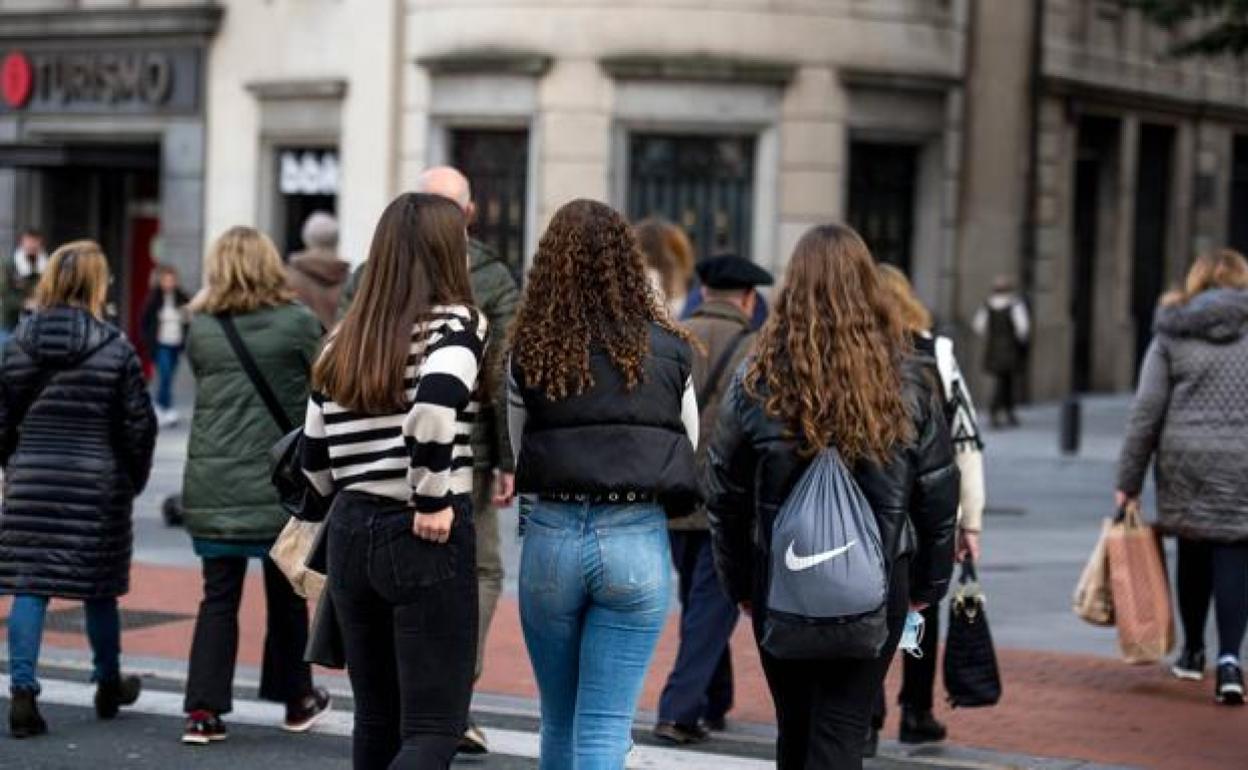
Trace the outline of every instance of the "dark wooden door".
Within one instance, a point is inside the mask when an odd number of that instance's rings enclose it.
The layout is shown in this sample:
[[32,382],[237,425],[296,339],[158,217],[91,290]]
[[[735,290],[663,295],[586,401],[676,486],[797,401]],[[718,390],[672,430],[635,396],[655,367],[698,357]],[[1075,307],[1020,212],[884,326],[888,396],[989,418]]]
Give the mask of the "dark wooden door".
[[1170,212],[1170,200],[1175,132],[1174,127],[1146,124],[1141,127],[1137,168],[1132,289],[1132,311],[1135,324],[1135,364],[1137,373],[1152,336],[1152,326],[1156,305],[1165,285],[1167,228]]
[[698,259],[729,252],[745,258],[751,258],[754,193],[754,136],[731,136],[636,133],[630,137],[627,212],[632,221],[654,216],[663,218],[682,226],[693,243]]
[[476,218],[470,228],[470,234],[496,251],[519,281],[524,267],[525,222],[527,207],[528,156],[529,133],[524,129],[455,129],[451,135],[453,164],[469,178],[477,211]]
[[914,234],[918,149],[916,145],[855,141],[851,143],[848,213],[849,223],[858,231],[877,260],[894,265],[909,274],[912,266],[912,246]]

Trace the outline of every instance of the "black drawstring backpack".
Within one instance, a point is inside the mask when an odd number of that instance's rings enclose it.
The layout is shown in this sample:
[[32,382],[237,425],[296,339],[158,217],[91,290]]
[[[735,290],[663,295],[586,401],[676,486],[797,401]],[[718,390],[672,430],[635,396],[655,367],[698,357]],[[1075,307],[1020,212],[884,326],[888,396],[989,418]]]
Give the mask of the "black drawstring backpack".
[[944,655],[944,678],[949,704],[953,707],[979,707],[995,705],[1001,697],[1002,686],[994,647],[985,612],[985,597],[978,583],[974,563],[968,558],[962,563],[959,584],[950,601],[949,624]]

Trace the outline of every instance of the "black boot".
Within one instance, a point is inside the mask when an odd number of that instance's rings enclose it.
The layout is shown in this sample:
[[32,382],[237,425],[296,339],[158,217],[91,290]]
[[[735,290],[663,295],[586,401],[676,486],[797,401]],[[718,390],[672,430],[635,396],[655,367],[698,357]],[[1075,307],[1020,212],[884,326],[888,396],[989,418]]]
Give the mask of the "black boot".
[[10,732],[13,738],[20,739],[41,735],[47,732],[47,724],[39,712],[36,701],[36,694],[31,690],[23,689],[11,690],[10,713],[9,712]]
[[903,743],[911,744],[937,742],[943,741],[946,737],[947,731],[945,726],[940,722],[936,720],[930,710],[918,710],[903,708],[899,739]]
[[98,682],[94,703],[97,717],[101,719],[112,719],[117,715],[121,706],[129,706],[136,702],[141,692],[142,684],[139,677],[131,675]]

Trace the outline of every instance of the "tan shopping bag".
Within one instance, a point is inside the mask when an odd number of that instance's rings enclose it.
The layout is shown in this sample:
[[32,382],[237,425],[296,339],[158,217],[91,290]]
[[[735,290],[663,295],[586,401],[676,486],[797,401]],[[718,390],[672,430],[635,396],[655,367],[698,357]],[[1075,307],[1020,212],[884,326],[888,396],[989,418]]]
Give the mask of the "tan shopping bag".
[[1175,635],[1168,582],[1159,541],[1153,529],[1144,523],[1138,506],[1129,506],[1120,519],[1113,523],[1106,538],[1115,621],[1118,631],[1121,654],[1126,662],[1135,664],[1158,662],[1173,650]]
[[1113,599],[1106,544],[1114,519],[1105,518],[1103,522],[1102,529],[1089,559],[1083,570],[1072,599],[1072,608],[1078,617],[1091,624],[1101,626],[1113,626],[1115,622]]
[[325,576],[308,568],[307,564],[309,556],[313,552],[322,529],[322,522],[309,522],[291,516],[270,550],[270,556],[286,576],[296,593],[314,601],[318,600],[324,587]]

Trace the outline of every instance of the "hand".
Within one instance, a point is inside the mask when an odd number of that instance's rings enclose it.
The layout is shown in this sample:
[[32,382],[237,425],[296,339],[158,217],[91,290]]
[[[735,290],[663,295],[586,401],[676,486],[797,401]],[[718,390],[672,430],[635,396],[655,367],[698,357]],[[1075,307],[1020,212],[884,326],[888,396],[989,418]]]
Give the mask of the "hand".
[[918,602],[910,601],[910,610],[915,611],[913,612],[921,613],[927,609],[930,603],[924,602]]
[[418,537],[427,541],[442,544],[448,542],[454,519],[454,512],[450,506],[434,513],[418,513],[414,515],[413,524],[413,533]]
[[495,506],[502,507],[508,506],[512,503],[515,493],[515,475],[511,473],[496,470],[494,478],[494,492],[492,501]]
[[964,562],[968,557],[975,562],[979,562],[981,550],[980,545],[980,532],[959,528],[957,532],[956,554],[955,558],[957,562]]
[[1130,508],[1135,508],[1139,506],[1139,500],[1138,495],[1133,496],[1121,490],[1115,491],[1115,505],[1118,510],[1124,511]]
[[752,615],[752,602],[748,600],[740,601],[739,605],[741,612],[747,615]]

